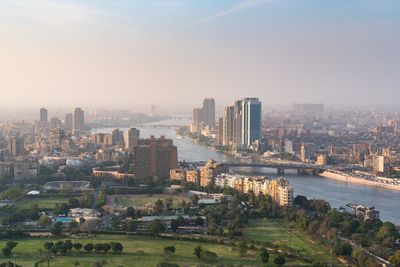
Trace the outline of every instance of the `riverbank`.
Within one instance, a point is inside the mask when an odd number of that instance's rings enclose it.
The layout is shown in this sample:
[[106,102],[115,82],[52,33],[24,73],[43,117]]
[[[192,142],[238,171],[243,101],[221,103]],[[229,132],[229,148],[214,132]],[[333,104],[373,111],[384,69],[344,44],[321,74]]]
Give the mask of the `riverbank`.
[[335,171],[325,171],[321,173],[320,172],[319,176],[344,182],[375,187],[380,188],[393,190],[400,191],[400,185],[389,184],[371,180],[364,179],[359,177],[353,176],[343,172]]

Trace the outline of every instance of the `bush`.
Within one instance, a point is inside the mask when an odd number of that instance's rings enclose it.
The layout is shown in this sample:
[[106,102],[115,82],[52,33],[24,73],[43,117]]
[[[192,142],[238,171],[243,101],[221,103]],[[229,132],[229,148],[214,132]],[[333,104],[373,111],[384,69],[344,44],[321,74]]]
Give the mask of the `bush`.
[[218,260],[218,255],[216,253],[209,251],[205,250],[201,252],[200,256],[200,260],[207,263],[213,263]]

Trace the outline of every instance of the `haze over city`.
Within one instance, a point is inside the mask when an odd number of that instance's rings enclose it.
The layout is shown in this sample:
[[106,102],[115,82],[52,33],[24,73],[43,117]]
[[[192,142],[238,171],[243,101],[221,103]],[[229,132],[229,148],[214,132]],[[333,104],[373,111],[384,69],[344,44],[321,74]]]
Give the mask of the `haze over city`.
[[400,1],[290,1],[284,0],[210,1],[58,1],[0,0],[0,82],[2,107],[51,106],[70,106],[83,105],[97,107],[124,107],[156,105],[190,107],[201,101],[204,96],[214,96],[219,106],[233,102],[232,95],[243,97],[250,95],[257,96],[267,105],[301,102],[336,104],[381,105],[395,104],[400,96],[399,83],[400,59]]
[[0,267],[53,266],[118,267],[249,266],[374,267],[400,267],[400,75],[400,1],[387,0],[197,0],[0,0]]

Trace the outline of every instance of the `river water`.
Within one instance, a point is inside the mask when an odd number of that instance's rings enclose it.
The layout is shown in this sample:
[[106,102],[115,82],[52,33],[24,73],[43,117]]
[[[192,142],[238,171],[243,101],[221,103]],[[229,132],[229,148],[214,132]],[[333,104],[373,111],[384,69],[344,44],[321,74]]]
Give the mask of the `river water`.
[[[383,221],[391,221],[396,224],[400,225],[400,191],[390,190],[352,184],[329,179],[323,177],[306,175],[299,175],[295,172],[286,171],[284,177],[288,179],[294,190],[294,195],[303,195],[309,198],[323,199],[329,202],[332,207],[339,207],[349,203],[355,203],[364,205],[373,206],[380,211],[380,216]],[[187,138],[179,139],[176,135],[174,128],[152,128],[150,126],[163,125],[177,125],[175,126],[187,125],[191,122],[186,119],[180,120],[172,120],[149,124],[150,127],[136,127],[140,129],[140,137],[145,138],[153,135],[156,137],[163,135],[173,140],[178,149],[178,157],[180,161],[205,161],[212,158],[218,161],[227,161],[230,157],[224,154],[211,150],[204,146],[196,143]],[[272,178],[277,178],[276,169],[264,168],[242,167],[240,168],[233,168],[232,170],[242,174],[257,175],[263,175]],[[109,127],[104,129],[95,129],[96,132],[112,132]],[[120,128],[125,132],[126,129]]]

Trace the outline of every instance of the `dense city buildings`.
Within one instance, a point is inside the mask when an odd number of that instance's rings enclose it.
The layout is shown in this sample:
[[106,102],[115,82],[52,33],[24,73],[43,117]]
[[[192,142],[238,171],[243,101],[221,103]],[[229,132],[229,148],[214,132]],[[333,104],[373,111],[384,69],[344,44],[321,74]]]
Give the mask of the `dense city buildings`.
[[166,139],[164,135],[159,138],[152,137],[145,139],[138,139],[135,147],[134,145],[134,171],[135,175],[139,178],[145,178],[154,177],[165,178],[169,177],[171,169],[177,168],[178,155],[177,154],[177,147],[173,145],[173,141],[170,139]]

